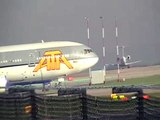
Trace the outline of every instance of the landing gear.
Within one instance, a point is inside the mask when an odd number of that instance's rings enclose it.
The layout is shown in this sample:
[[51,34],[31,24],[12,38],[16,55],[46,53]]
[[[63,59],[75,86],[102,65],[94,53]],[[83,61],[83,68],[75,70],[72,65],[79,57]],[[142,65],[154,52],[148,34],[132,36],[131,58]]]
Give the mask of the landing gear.
[[61,88],[62,84],[61,82],[57,82],[59,83],[55,83],[55,87],[57,88]]

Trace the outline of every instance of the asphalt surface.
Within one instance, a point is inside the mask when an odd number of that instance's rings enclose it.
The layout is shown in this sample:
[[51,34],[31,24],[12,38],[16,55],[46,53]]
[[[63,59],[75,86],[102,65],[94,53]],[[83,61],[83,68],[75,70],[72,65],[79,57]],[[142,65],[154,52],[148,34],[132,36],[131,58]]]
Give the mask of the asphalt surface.
[[[128,68],[124,69],[120,69],[120,73],[119,75],[121,79],[126,78],[124,79],[133,78],[145,77],[147,76],[160,75],[160,65],[157,65],[155,66],[139,67]],[[106,78],[108,81],[111,80],[117,79],[117,70],[110,70],[106,72]]]

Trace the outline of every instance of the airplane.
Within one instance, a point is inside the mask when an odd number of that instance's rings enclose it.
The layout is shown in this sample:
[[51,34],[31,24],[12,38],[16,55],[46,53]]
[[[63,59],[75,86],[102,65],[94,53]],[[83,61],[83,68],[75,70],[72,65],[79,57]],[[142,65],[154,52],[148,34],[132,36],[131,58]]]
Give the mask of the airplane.
[[[106,64],[106,68],[108,68],[112,66],[113,68],[115,66],[116,68],[118,63],[119,65],[119,67],[123,69],[124,68],[130,68],[131,66],[132,65],[140,62],[142,61],[131,61],[131,56],[129,55],[125,56],[124,53],[125,46],[117,46],[118,48],[117,49],[118,53],[117,58],[117,63],[115,64]],[[119,57],[119,48],[123,49],[122,50],[122,55],[123,56]]]
[[24,44],[17,45],[1,46],[0,49],[0,84],[5,84],[4,88],[8,85],[14,85],[18,84],[18,85],[39,83],[52,81],[55,78],[61,77],[80,72],[87,69],[91,67],[97,63],[99,58],[98,57],[92,50],[91,48],[83,44],[75,42],[65,41],[55,41],[53,42],[44,42],[40,43]]

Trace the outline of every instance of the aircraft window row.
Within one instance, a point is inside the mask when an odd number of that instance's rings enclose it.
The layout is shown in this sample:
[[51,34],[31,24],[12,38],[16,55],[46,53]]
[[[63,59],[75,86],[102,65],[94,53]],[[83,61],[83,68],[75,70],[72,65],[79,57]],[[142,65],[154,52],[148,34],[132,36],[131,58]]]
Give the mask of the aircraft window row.
[[37,60],[39,60],[43,57],[37,57]]
[[90,53],[93,52],[92,49],[84,49],[84,54]]
[[23,60],[21,59],[14,59],[16,60],[12,60],[12,62],[21,62]]
[[[56,58],[53,56],[47,56],[44,58],[48,59],[46,58],[53,58],[51,57]],[[39,60],[45,57],[38,57],[35,59]]]
[[[60,55],[56,55],[54,56],[45,56],[46,59],[47,58],[58,58],[63,57]],[[37,57],[36,59],[39,60],[43,58],[45,57]],[[69,54],[65,54],[64,56],[67,57],[69,57]]]
[[0,63],[8,63],[8,61],[6,60],[2,60],[4,61],[0,61]]
[[14,60],[8,60],[10,61],[6,60],[0,61],[0,63],[4,63],[13,62],[21,62],[23,60],[21,59],[16,59]]

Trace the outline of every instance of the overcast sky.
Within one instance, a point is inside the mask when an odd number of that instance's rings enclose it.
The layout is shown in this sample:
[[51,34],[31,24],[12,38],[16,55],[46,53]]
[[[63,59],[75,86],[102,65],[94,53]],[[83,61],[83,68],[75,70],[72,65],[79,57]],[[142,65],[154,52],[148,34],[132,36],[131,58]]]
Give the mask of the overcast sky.
[[101,21],[99,17],[102,15],[105,29],[105,42],[106,52],[105,63],[116,63],[116,51],[115,28],[115,18],[116,16],[119,32],[119,36],[118,40],[120,45],[126,46],[125,53],[131,55],[132,60],[142,60],[141,64],[148,64],[148,65],[160,63],[160,0],[0,0],[0,46],[6,45],[26,43],[41,42],[41,40],[48,41],[61,41],[66,40],[79,42],[87,45],[87,37],[85,16],[89,17],[90,35],[90,47],[97,53],[100,58],[100,62],[96,65],[97,69],[102,67],[102,46],[101,25]]

